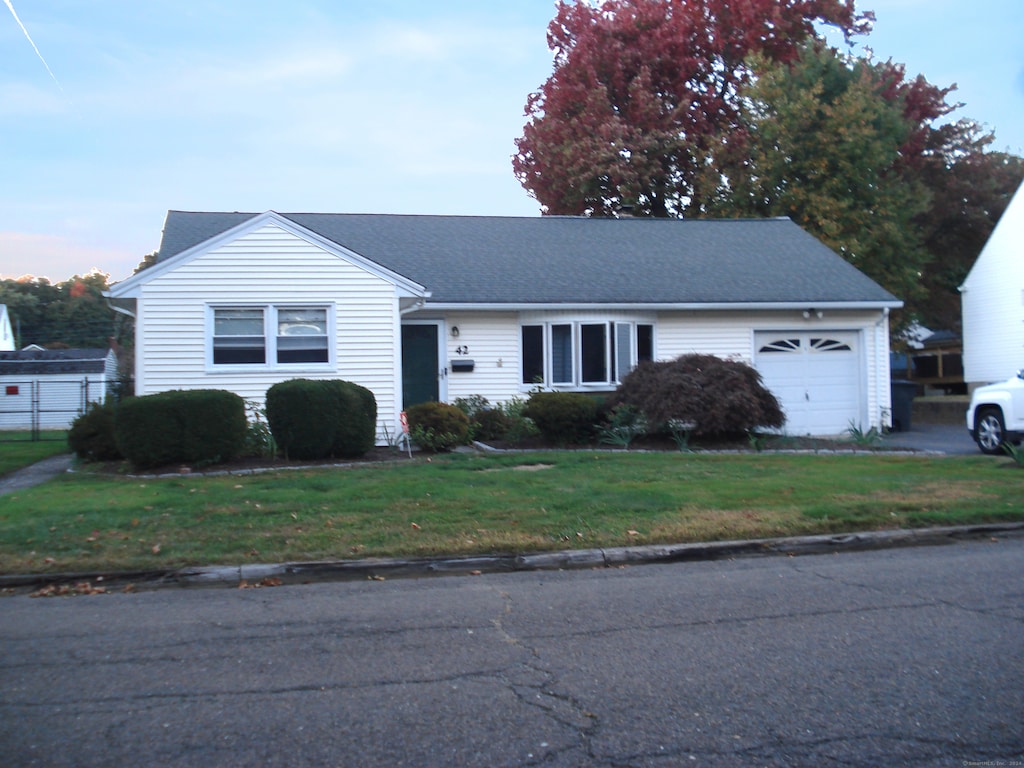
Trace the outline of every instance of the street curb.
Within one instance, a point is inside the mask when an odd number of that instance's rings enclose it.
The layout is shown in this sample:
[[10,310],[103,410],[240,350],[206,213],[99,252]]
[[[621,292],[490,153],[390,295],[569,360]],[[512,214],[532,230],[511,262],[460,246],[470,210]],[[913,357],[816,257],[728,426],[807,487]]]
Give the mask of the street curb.
[[666,545],[651,545],[535,553],[404,559],[369,558],[365,559],[228,566],[193,567],[162,571],[147,571],[0,575],[0,589],[30,589],[49,585],[88,582],[93,586],[105,585],[108,589],[130,584],[134,588],[275,586],[287,584],[456,575],[475,575],[532,571],[606,568],[766,556],[797,556],[955,543],[962,540],[1024,536],[1024,523],[994,524],[791,537]]

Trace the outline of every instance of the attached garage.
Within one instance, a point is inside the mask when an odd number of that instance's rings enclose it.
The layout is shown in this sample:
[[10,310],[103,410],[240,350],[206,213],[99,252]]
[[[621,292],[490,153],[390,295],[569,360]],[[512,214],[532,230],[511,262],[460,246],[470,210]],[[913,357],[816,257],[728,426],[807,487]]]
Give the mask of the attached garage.
[[862,408],[864,400],[863,364],[859,332],[850,331],[832,331],[816,330],[812,332],[798,331],[763,331],[755,333],[756,366],[766,385],[778,398],[786,415],[786,432],[795,435],[834,435],[843,433],[852,425],[863,426],[867,420]]

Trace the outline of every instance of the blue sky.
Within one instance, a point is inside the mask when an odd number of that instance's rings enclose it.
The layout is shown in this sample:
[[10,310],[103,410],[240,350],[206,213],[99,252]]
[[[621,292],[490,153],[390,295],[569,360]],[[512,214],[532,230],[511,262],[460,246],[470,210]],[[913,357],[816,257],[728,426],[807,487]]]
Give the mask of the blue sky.
[[[0,276],[42,275],[58,281],[98,266],[116,281],[127,277],[144,255],[156,249],[166,210],[252,210],[511,215],[537,215],[540,209],[515,180],[509,162],[524,121],[522,106],[552,71],[545,33],[554,11],[554,0],[412,2],[404,0],[276,0],[4,0],[0,14]],[[864,0],[857,9],[877,12],[875,31],[860,43],[940,86],[960,85],[953,98],[966,104],[955,116],[974,118],[996,133],[996,148],[1024,155],[1024,5],[1018,0]],[[9,9],[12,5],[39,55]]]

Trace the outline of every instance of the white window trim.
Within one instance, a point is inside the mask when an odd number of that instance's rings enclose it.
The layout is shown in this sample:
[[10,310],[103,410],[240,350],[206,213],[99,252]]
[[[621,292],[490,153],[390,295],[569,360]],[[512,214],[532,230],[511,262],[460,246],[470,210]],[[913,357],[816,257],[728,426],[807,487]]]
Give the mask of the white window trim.
[[[307,372],[333,372],[336,368],[336,304],[328,302],[273,302],[241,302],[237,303],[211,303],[206,306],[206,326],[204,336],[206,373],[218,373],[270,371]],[[263,335],[265,343],[265,363],[243,363],[217,364],[213,362],[215,317],[215,311],[225,309],[250,309],[263,311]],[[326,309],[328,361],[323,363],[304,362],[300,363],[277,363],[277,315],[278,311],[291,309]]]
[[[606,391],[620,384],[618,357],[621,353],[617,343],[617,325],[628,325],[631,329],[630,359],[628,365],[630,372],[638,365],[638,326],[652,326],[652,347],[655,342],[656,323],[648,319],[608,318],[555,318],[544,320],[524,320],[520,322],[518,335],[520,368],[518,375],[520,392],[527,392],[539,385],[535,383],[522,382],[524,357],[522,327],[541,327],[543,343],[543,381],[539,386],[555,391]],[[603,381],[582,381],[583,359],[582,326],[603,325],[606,329],[604,341],[605,347],[605,369],[611,378]],[[553,330],[554,326],[570,326],[572,367],[572,382],[553,382]]]

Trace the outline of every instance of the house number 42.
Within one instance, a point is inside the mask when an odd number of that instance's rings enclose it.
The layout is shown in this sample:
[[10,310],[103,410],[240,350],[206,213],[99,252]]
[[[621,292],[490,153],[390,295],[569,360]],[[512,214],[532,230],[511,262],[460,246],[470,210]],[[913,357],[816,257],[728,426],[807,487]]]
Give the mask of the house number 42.
[[458,355],[469,355],[469,350],[468,346],[457,346],[454,352]]

